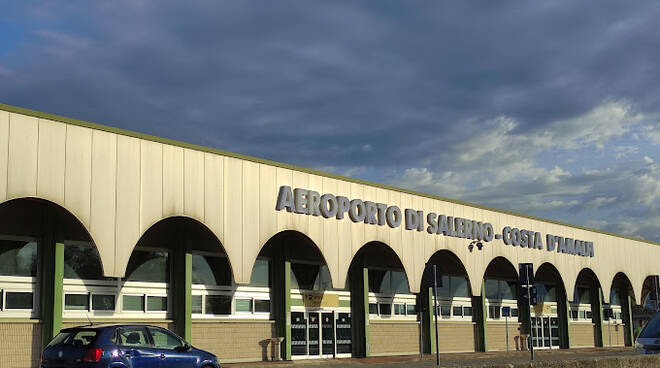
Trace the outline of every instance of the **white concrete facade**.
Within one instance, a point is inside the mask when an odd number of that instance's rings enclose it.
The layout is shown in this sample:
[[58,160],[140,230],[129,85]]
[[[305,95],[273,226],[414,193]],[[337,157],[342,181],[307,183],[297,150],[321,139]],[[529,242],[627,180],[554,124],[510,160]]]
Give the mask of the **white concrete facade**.
[[[51,116],[34,112],[21,112],[0,104],[0,202],[27,197],[41,198],[57,204],[72,213],[88,231],[99,252],[105,276],[122,277],[133,249],[143,234],[152,226],[165,218],[183,216],[197,220],[215,234],[228,256],[237,284],[248,284],[253,265],[260,250],[273,235],[285,230],[294,230],[306,235],[318,246],[328,266],[335,288],[344,288],[353,256],[365,244],[376,240],[392,248],[404,266],[412,292],[419,292],[424,265],[435,252],[445,249],[455,254],[465,266],[474,295],[480,295],[483,276],[490,262],[497,257],[504,257],[514,265],[531,261],[537,269],[544,263],[551,264],[559,271],[570,301],[580,270],[591,269],[600,282],[607,303],[614,277],[621,272],[630,280],[637,302],[642,303],[642,285],[647,276],[660,274],[660,246],[656,243],[633,239],[442,199],[295,168],[267,161],[200,148],[193,148],[133,133]],[[467,251],[470,240],[405,229],[404,225],[395,228],[353,222],[347,217],[341,220],[275,210],[278,191],[282,185],[398,206],[402,210],[408,208],[491,223],[498,234],[506,226],[537,231],[543,234],[550,234],[593,242],[595,249],[594,258],[506,245],[500,240],[488,241],[482,250]]]

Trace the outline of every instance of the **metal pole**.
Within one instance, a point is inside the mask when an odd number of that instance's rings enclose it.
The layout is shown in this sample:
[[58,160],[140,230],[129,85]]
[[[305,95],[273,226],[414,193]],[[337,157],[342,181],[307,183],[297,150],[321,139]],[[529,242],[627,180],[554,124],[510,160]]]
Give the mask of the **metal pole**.
[[533,338],[533,334],[531,322],[531,312],[532,308],[531,303],[531,292],[529,282],[529,268],[530,267],[526,266],[526,273],[527,287],[526,285],[527,290],[528,302],[529,308],[528,320],[530,332],[530,337],[533,340],[529,340],[530,351],[531,359],[533,362],[534,358]]
[[509,352],[509,339],[508,322],[508,316],[509,315],[505,316],[505,320],[506,342],[506,351]]
[[[424,357],[423,356],[423,314],[421,310],[421,306],[420,306],[418,314],[419,322],[419,338],[420,354],[420,358]],[[427,294],[428,296],[428,291]]]
[[438,321],[437,298],[437,271],[436,266],[437,265],[433,264],[434,284],[433,294],[434,300],[434,309],[435,329],[434,327],[435,335],[436,358],[436,365],[438,366],[440,365],[439,352],[438,329]]
[[660,286],[658,285],[660,282],[660,276],[656,275],[655,278],[655,284],[656,304],[656,311],[659,312],[660,312]]

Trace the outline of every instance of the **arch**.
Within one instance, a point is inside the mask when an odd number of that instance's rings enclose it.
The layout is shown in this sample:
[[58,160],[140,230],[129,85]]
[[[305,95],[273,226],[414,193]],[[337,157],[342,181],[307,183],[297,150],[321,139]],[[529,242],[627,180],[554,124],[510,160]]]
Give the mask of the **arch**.
[[577,288],[580,283],[581,279],[588,282],[595,283],[603,292],[602,285],[595,272],[589,267],[586,267],[581,269],[577,276],[575,280],[574,287],[572,291],[572,297],[571,301],[575,302],[574,301],[575,295]]
[[[441,260],[447,260],[450,266],[449,271],[453,271],[464,274],[468,281],[469,290],[470,294],[473,294],[472,286],[470,282],[470,276],[464,264],[461,260],[456,253],[448,249],[441,249],[432,254],[429,258],[426,264],[441,264]],[[420,290],[424,290],[425,285],[424,284],[427,277],[427,272],[430,272],[430,268],[425,268],[422,274],[420,282]],[[440,271],[441,275],[444,271],[442,268]],[[432,279],[432,275],[430,278]]]
[[[652,292],[655,292],[655,283],[653,277],[656,275],[652,274],[647,274],[644,278],[641,285],[639,293],[639,302],[642,307],[646,306],[645,305],[646,298],[649,297]],[[660,285],[658,287],[660,290]]]
[[497,256],[490,261],[484,271],[483,276],[481,280],[481,287],[483,288],[486,276],[490,273],[500,277],[510,277],[512,274],[517,281],[518,275],[518,271],[515,267],[510,260],[505,257],[501,256]]
[[354,253],[347,271],[345,280],[348,280],[350,275],[351,271],[357,264],[356,262],[362,261],[361,257],[372,249],[380,248],[379,249],[385,248],[388,253],[385,259],[393,259],[396,266],[400,266],[404,273],[406,277],[407,286],[409,291],[413,293],[412,283],[410,279],[409,273],[404,264],[394,249],[387,244],[383,242],[379,241],[371,241],[364,244]]
[[141,234],[140,238],[135,242],[131,248],[131,252],[125,257],[125,261],[120,265],[121,275],[125,277],[129,261],[131,256],[141,242],[148,238],[149,236],[153,236],[154,232],[158,231],[161,226],[166,226],[171,222],[179,222],[179,224],[175,224],[175,226],[194,226],[191,228],[185,229],[187,233],[189,231],[200,233],[210,237],[211,240],[219,246],[219,250],[225,253],[227,256],[231,274],[233,281],[235,278],[234,265],[230,256],[225,250],[223,244],[216,234],[202,222],[192,217],[186,216],[168,216],[170,217],[163,218],[153,224]]
[[548,262],[543,262],[545,263],[540,264],[535,273],[535,279],[541,281],[548,280],[552,278],[558,279],[559,283],[564,290],[565,295],[567,291],[565,281],[561,275],[559,271],[552,263]]
[[[35,201],[37,204],[49,206],[59,212],[63,215],[73,220],[73,224],[66,224],[68,225],[72,225],[82,230],[87,238],[82,240],[88,241],[93,245],[95,250],[99,256],[99,259],[101,267],[101,272],[105,275],[106,264],[111,263],[112,260],[105,259],[103,251],[101,252],[90,231],[87,226],[83,223],[78,215],[73,211],[61,204],[48,199],[34,196],[28,196],[24,197],[18,197],[7,200],[0,203],[0,212],[11,206],[24,201]],[[63,228],[56,223],[52,225],[57,229]],[[74,239],[66,239],[62,238],[58,240],[76,240]],[[55,220],[60,220],[56,213]]]
[[633,287],[633,283],[631,282],[629,278],[623,271],[618,271],[613,277],[610,283],[610,289],[616,288],[620,289],[625,288],[632,296],[633,300],[638,300],[634,297],[637,295]]
[[336,276],[333,274],[334,270],[332,265],[328,264],[325,254],[323,252],[316,242],[306,234],[297,230],[283,230],[273,234],[260,248],[258,253],[254,256],[249,264],[250,266],[250,276],[256,263],[258,256],[271,247],[277,241],[287,236],[291,236],[298,237],[308,244],[313,245],[312,252],[319,256],[323,262],[328,268],[330,275],[331,282],[334,288],[337,288],[336,281]]

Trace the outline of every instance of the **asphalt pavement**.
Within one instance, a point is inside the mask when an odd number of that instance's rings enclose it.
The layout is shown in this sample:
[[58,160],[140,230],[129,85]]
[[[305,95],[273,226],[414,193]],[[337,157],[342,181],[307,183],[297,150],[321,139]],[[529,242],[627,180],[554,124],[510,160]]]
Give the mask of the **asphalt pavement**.
[[[333,368],[349,367],[354,368],[367,368],[408,367],[412,368],[423,367],[436,367],[435,355],[426,355],[422,357],[417,356],[396,356],[361,358],[329,359],[322,359],[295,361],[239,363],[223,364],[223,367],[236,368],[318,367],[325,366]],[[440,367],[478,367],[492,365],[517,364],[530,362],[530,352],[521,352],[457,353],[449,353],[441,354],[440,361]],[[612,358],[639,355],[640,351],[630,348],[590,348],[586,349],[552,350],[535,351],[535,361],[572,360],[600,358]]]

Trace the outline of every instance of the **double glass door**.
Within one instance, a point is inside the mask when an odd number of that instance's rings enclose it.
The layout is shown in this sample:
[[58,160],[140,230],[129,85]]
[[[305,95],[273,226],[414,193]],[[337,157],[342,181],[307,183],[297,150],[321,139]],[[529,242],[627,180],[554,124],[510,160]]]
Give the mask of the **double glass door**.
[[333,311],[322,311],[317,311],[291,312],[292,357],[301,358],[331,358],[351,353],[351,320],[350,313],[345,313]]
[[531,342],[534,348],[541,349],[559,348],[560,344],[559,321],[558,317],[539,316],[541,317],[531,317],[531,326],[532,333]]

